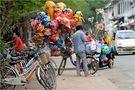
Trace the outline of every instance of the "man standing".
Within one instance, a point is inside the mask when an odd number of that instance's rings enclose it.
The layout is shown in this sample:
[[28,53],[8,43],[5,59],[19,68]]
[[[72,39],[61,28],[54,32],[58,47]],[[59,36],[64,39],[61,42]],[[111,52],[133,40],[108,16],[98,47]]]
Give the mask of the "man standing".
[[89,75],[88,70],[87,62],[86,58],[85,49],[84,42],[88,41],[87,40],[85,35],[83,31],[82,32],[83,28],[81,25],[78,25],[76,28],[77,31],[73,34],[72,38],[73,48],[74,46],[74,51],[76,55],[76,64],[77,76],[81,76],[80,71],[80,62],[82,59],[83,65],[83,69],[85,76],[88,76]]

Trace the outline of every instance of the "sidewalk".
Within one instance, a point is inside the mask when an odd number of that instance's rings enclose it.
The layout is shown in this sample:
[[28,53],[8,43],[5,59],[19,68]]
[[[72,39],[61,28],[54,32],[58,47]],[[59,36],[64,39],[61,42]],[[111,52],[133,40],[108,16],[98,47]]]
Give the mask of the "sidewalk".
[[[57,90],[119,90],[116,86],[105,77],[104,78],[104,73],[103,75],[102,71],[99,70],[95,75],[96,76],[91,76],[85,77],[84,78],[83,73],[82,71],[82,75],[81,77],[77,77],[76,75],[76,71],[74,66],[73,66],[69,60],[68,61],[66,65],[66,68],[67,70],[63,72],[64,73],[60,76],[58,76],[57,85]],[[61,59],[61,57],[57,57],[57,60],[56,57],[52,57],[52,59],[56,61],[57,65],[59,66]],[[74,58],[75,60],[75,55],[73,56]]]
[[101,75],[100,74],[96,74],[96,76],[92,77],[91,76],[87,77],[82,77],[84,76],[80,77],[76,77],[75,75],[76,75],[75,71],[65,71],[63,75],[58,77],[58,81],[57,90],[118,90],[118,88],[112,83],[107,79]]
[[[77,77],[76,75],[76,71],[74,70],[67,70],[63,72],[62,76],[58,76],[57,81],[57,89],[55,90],[118,90],[118,88],[111,82],[105,77],[104,78],[104,73],[103,75],[102,71],[99,70],[96,74],[96,75],[92,77],[93,76],[84,77],[82,72],[82,76],[81,77]],[[44,88],[40,85],[36,79],[35,75],[34,74],[30,81],[30,83],[25,85],[26,86],[17,86],[15,90],[44,90]],[[59,66],[61,59],[61,57],[52,57],[53,60],[56,61],[57,65]],[[67,64],[66,68],[71,69],[75,69],[75,67],[69,62],[67,62]]]

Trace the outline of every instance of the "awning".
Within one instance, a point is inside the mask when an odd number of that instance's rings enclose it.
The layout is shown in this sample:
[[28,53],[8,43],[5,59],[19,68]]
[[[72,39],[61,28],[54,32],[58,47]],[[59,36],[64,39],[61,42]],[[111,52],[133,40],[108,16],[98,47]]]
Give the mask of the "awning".
[[133,19],[128,22],[130,26],[131,25],[135,25],[135,20]]
[[112,25],[114,26],[114,25],[118,24],[118,20],[117,20],[115,21],[114,21]]

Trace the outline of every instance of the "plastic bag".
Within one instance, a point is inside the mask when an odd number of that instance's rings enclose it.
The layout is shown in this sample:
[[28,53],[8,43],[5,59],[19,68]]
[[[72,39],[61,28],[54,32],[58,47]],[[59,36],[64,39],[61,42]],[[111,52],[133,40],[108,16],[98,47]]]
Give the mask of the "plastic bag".
[[86,53],[90,53],[96,51],[96,44],[94,40],[93,40],[90,42],[86,43],[86,48],[85,49]]

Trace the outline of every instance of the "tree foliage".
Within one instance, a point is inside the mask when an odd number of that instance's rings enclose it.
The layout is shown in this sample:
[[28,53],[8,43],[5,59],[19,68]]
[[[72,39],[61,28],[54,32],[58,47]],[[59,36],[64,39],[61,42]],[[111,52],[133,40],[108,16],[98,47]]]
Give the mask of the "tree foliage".
[[12,32],[13,28],[16,28],[14,27],[18,24],[16,23],[21,23],[21,21],[20,21],[22,17],[24,17],[28,16],[31,12],[35,12],[35,11],[39,10],[39,9],[43,3],[38,1],[39,0],[0,0],[0,17],[1,15],[0,24],[1,22],[0,27],[0,32],[1,36],[5,34],[5,33],[9,33]]
[[[31,16],[31,13],[34,12],[41,10],[41,8],[47,0],[0,0],[0,17],[1,15],[0,24],[0,36],[4,35],[6,33],[12,32],[12,31],[17,24],[20,23],[24,22],[27,19],[26,17]],[[110,0],[52,0],[57,3],[58,2],[62,1],[63,2],[68,6],[66,7],[69,7],[73,9],[73,11],[82,11],[83,15],[85,20],[87,21],[87,18],[93,16],[97,15],[96,14],[95,9],[98,8],[104,7]],[[23,26],[22,24],[19,26]],[[22,23],[24,24],[26,23]]]

